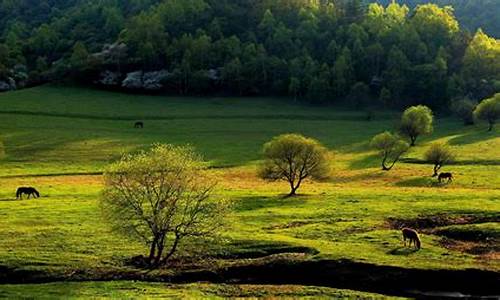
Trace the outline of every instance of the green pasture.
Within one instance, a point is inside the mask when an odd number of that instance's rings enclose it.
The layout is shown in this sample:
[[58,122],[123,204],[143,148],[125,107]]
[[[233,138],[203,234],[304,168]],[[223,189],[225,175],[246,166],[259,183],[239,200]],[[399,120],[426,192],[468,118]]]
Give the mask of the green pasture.
[[[100,171],[123,153],[144,149],[155,143],[191,144],[205,157],[211,167],[208,172],[220,182],[215,196],[231,200],[233,205],[220,246],[213,246],[213,252],[245,252],[250,244],[265,248],[281,245],[308,247],[318,252],[308,259],[346,259],[383,265],[431,269],[459,269],[474,268],[500,271],[498,253],[487,256],[472,254],[444,247],[440,236],[433,234],[432,228],[422,233],[423,249],[417,252],[402,248],[399,231],[390,227],[388,220],[441,215],[458,218],[466,216],[488,225],[448,224],[452,227],[473,226],[476,232],[498,233],[500,216],[500,136],[498,130],[488,133],[486,124],[464,127],[459,120],[449,117],[436,119],[434,134],[420,139],[391,172],[380,171],[378,157],[367,145],[376,133],[396,128],[398,112],[377,112],[373,121],[365,121],[363,112],[333,107],[309,107],[283,99],[259,98],[187,98],[129,95],[78,88],[44,86],[0,95],[0,140],[3,146],[3,157],[0,161],[0,265],[52,274],[69,274],[81,270],[89,274],[125,272],[131,269],[123,262],[129,257],[145,253],[144,245],[120,237],[110,231],[98,208],[97,202],[102,186]],[[327,181],[316,183],[306,182],[297,198],[285,199],[287,184],[269,183],[256,178],[256,169],[262,144],[276,134],[295,132],[319,139],[332,151],[332,175]],[[219,297],[228,295],[213,291],[216,287],[185,286],[168,288],[155,284],[118,282],[77,284],[78,289],[67,286],[68,292],[82,291],[74,297],[85,295],[133,298],[139,290],[181,297],[185,295]],[[454,173],[455,181],[450,184],[438,184],[432,176],[432,166],[420,163],[424,152],[432,142],[447,142],[457,154],[457,163],[443,168]],[[22,185],[36,186],[42,193],[41,199],[15,201],[15,188]],[[340,291],[305,288],[293,293],[304,296],[333,295]],[[15,286],[0,286],[0,296],[15,296],[20,288]],[[52,287],[46,284],[41,290],[25,285],[28,295],[36,298]],[[144,121],[145,129],[133,129],[135,119]],[[255,296],[254,292],[245,292],[242,296]]]

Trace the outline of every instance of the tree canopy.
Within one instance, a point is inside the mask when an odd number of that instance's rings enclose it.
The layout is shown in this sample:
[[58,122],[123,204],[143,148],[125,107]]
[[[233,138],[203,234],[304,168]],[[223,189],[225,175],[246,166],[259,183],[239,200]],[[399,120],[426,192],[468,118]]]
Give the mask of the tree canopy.
[[409,147],[408,143],[404,141],[396,135],[389,132],[385,132],[375,136],[371,141],[370,146],[379,151],[382,158],[382,170],[387,171],[391,170],[402,155],[407,151]]
[[[13,78],[19,86],[32,85],[47,81],[70,78],[86,83],[99,83],[111,88],[124,88],[127,75],[139,71],[145,73],[163,70],[152,89],[182,94],[284,95],[318,104],[346,102],[359,107],[359,100],[349,96],[362,91],[364,96],[369,85],[370,106],[383,99],[385,105],[400,108],[421,103],[435,109],[447,107],[451,99],[468,96],[473,100],[480,100],[497,92],[500,85],[499,42],[479,29],[473,38],[458,24],[453,8],[432,4],[406,5],[391,1],[385,6],[375,3],[367,5],[355,0],[282,0],[278,1],[260,0],[223,1],[219,0],[69,0],[18,1],[0,0],[0,79]],[[153,80],[147,74],[137,78],[142,87]],[[100,80],[103,74],[113,74],[112,79]]]
[[290,192],[289,196],[294,196],[304,180],[308,178],[315,179],[323,179],[329,175],[329,170],[328,151],[318,141],[296,134],[286,134],[275,137],[263,146],[264,161],[259,170],[260,177],[269,180],[283,180],[288,182],[290,186]]
[[489,131],[492,131],[494,126],[496,122],[500,117],[500,93],[497,93],[492,97],[484,100],[478,105],[474,111],[474,115],[477,119],[486,120],[489,124]]
[[433,177],[438,176],[438,171],[446,164],[453,162],[455,158],[455,154],[452,151],[447,145],[440,143],[433,143],[429,148],[424,155],[427,162],[434,165],[433,172]]
[[432,110],[427,107],[422,105],[418,105],[409,108],[405,110],[402,116],[401,121],[400,127],[399,129],[401,133],[409,138],[411,142],[411,146],[414,146],[417,139],[420,135],[426,135],[432,133],[433,129],[433,115]]
[[166,145],[157,145],[149,151],[133,155],[126,155],[119,161],[111,165],[104,174],[105,186],[101,201],[101,205],[104,215],[117,231],[122,233],[127,237],[138,239],[148,245],[150,250],[146,260],[149,265],[156,266],[165,262],[176,252],[181,242],[190,237],[203,238],[214,233],[221,223],[224,210],[224,202],[212,199],[211,194],[215,184],[201,172],[201,159],[189,148]]

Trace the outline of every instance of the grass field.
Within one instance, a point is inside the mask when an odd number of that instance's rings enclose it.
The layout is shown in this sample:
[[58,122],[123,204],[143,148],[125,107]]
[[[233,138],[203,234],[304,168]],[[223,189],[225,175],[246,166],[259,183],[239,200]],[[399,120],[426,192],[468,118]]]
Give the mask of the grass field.
[[[0,140],[3,144],[3,158],[0,162],[0,266],[62,276],[79,272],[97,275],[106,272],[128,272],[130,268],[123,264],[125,259],[144,252],[143,245],[120,238],[111,232],[99,213],[97,202],[102,185],[100,171],[123,153],[144,149],[155,143],[191,144],[203,155],[212,167],[209,171],[219,182],[217,195],[235,202],[224,235],[226,252],[244,253],[250,249],[267,249],[285,245],[312,248],[316,253],[299,259],[345,259],[379,265],[425,269],[465,269],[470,268],[500,272],[500,241],[500,136],[498,130],[488,133],[485,123],[465,128],[454,118],[437,118],[434,133],[417,141],[417,145],[405,157],[409,162],[420,159],[431,141],[447,142],[457,154],[458,162],[443,169],[454,173],[456,179],[452,184],[440,185],[431,178],[432,166],[414,163],[400,163],[390,172],[379,171],[379,160],[367,145],[372,135],[395,128],[398,116],[397,112],[378,112],[373,121],[365,121],[362,113],[339,108],[312,107],[289,103],[284,99],[248,98],[180,98],[129,95],[78,88],[45,86],[0,95]],[[257,178],[256,169],[262,144],[278,133],[296,132],[319,139],[333,153],[331,178],[321,183],[306,183],[299,191],[300,197],[283,199],[288,187],[283,183],[268,183]],[[218,287],[196,286],[168,288],[154,284],[110,283],[99,284],[87,283],[80,286],[82,293],[93,293],[97,296],[134,297],[136,290],[124,290],[124,285],[154,293],[171,293],[172,297],[231,296],[256,296],[255,292],[228,287],[222,292],[214,292]],[[416,252],[402,248],[399,231],[391,224],[417,221],[429,226],[422,226],[423,250]],[[329,296],[343,291],[305,287],[270,288],[269,296]],[[36,186],[42,192],[42,199],[15,202],[15,188],[22,185]],[[12,286],[2,285],[0,289],[0,297],[16,295],[21,289],[34,297],[44,292],[28,285]],[[134,120],[144,120],[144,130],[133,129]],[[489,238],[474,240],[469,237],[482,235]]]

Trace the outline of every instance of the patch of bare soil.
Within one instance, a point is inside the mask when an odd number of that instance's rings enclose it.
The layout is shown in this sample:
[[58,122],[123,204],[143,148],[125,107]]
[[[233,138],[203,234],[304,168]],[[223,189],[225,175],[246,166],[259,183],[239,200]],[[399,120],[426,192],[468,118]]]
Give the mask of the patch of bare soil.
[[480,256],[480,258],[487,259],[492,259],[496,260],[500,259],[500,245],[499,241],[487,241],[483,242],[475,241],[463,241],[444,237],[441,241],[441,245],[446,248],[454,251],[458,251]]
[[395,218],[387,218],[387,226],[392,229],[400,229],[407,227],[422,231],[423,232],[427,232],[437,227],[441,227],[453,225],[458,225],[477,224],[491,222],[500,222],[500,212],[499,214],[477,215],[470,214],[458,215],[439,214],[424,216],[420,216],[416,218],[409,219]]
[[319,222],[311,221],[293,221],[288,223],[282,224],[273,225],[263,228],[267,230],[284,229],[295,228],[305,226],[311,224],[317,223]]
[[446,248],[454,251],[458,251],[478,256],[481,259],[500,259],[500,237],[497,233],[478,230],[461,230],[446,228],[441,228],[453,225],[461,225],[478,224],[492,222],[500,222],[500,214],[478,215],[455,215],[437,214],[439,215],[421,216],[411,219],[405,219],[389,218],[387,221],[389,227],[393,229],[400,229],[404,227],[413,228],[425,233],[435,235],[442,237],[441,241],[441,245]]

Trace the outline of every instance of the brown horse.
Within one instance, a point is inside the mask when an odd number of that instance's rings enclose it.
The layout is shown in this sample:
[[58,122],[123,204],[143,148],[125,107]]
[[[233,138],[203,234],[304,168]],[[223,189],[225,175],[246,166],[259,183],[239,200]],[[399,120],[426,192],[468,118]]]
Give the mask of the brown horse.
[[404,245],[406,246],[406,241],[408,238],[409,242],[408,246],[412,246],[411,245],[413,241],[415,248],[420,249],[421,247],[421,241],[417,231],[413,229],[407,228],[403,228],[402,231]]
[[39,198],[40,196],[40,194],[35,188],[31,187],[19,187],[16,192],[16,199],[21,199],[22,201],[22,195],[24,194],[28,195],[28,199],[32,196],[35,198]]
[[134,124],[134,128],[142,128],[140,129],[144,128],[144,123],[142,122],[137,122]]
[[438,177],[439,184],[440,182],[441,184],[442,180],[447,179],[449,183],[450,182],[453,180],[453,176],[452,173],[440,173]]

